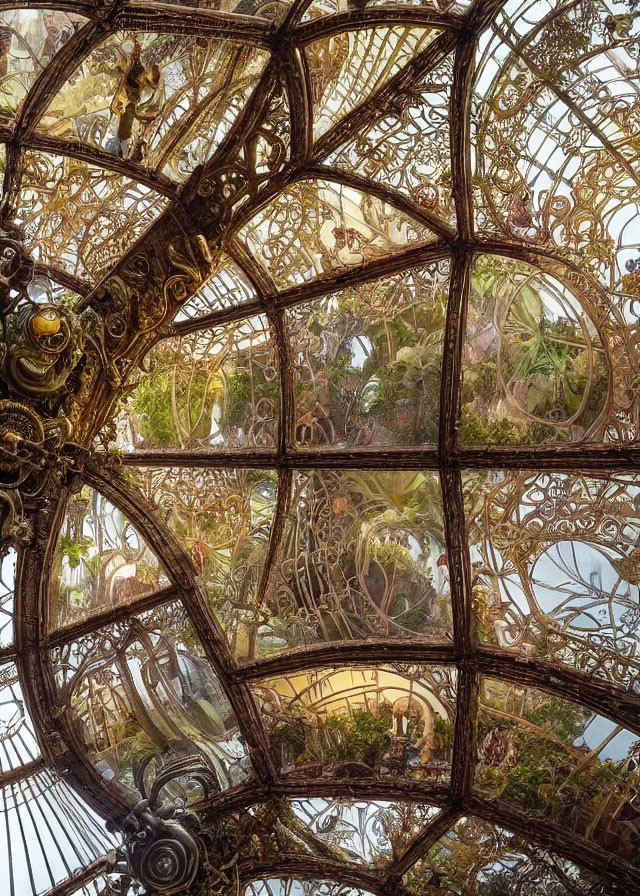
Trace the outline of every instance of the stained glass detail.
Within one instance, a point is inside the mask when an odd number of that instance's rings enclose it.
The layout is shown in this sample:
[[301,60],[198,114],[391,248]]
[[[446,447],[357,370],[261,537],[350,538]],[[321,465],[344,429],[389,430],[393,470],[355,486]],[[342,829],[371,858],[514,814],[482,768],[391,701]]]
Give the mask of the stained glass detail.
[[444,262],[436,266],[417,269],[331,294],[310,304],[298,306],[286,314],[293,366],[296,409],[295,434],[297,443],[306,446],[416,445],[437,443],[443,334],[446,310],[448,264]]
[[25,151],[22,185],[17,205],[17,220],[24,229],[28,245],[36,260],[61,268],[72,275],[90,280],[96,279],[116,262],[166,206],[168,200],[148,187],[121,175],[81,161],[63,156]]
[[39,896],[100,858],[119,841],[106,831],[103,820],[66,781],[47,768],[14,783],[4,785],[0,791],[0,866],[8,879],[7,896]]
[[606,849],[614,848],[629,861],[638,863],[639,849],[637,797],[639,784],[638,763],[640,744],[638,737],[614,722],[576,704],[536,689],[485,678],[482,685],[478,735],[478,757],[475,782],[477,788],[510,803],[552,818],[565,830],[576,831]]
[[449,135],[449,91],[453,72],[451,56],[445,62],[431,71],[416,84],[402,109],[394,114],[386,115],[371,126],[363,130],[327,159],[328,163],[347,172],[352,171],[390,187],[410,197],[418,207],[436,215],[453,224],[454,210],[451,189],[451,169]]
[[144,539],[124,514],[96,490],[85,486],[79,494],[70,497],[65,518],[57,542],[51,577],[50,594],[50,619],[53,627],[63,626],[84,619],[98,611],[117,607],[169,584],[169,580],[157,558]]
[[256,300],[256,294],[254,288],[244,273],[229,258],[225,258],[221,261],[219,271],[201,287],[199,291],[182,306],[175,319],[176,322],[197,319],[205,315],[224,309]]
[[251,222],[240,234],[250,250],[271,275],[279,287],[283,288],[330,274],[333,270],[351,267],[396,251],[408,243],[432,241],[436,237],[427,227],[394,208],[390,204],[356,189],[327,181],[303,180],[286,190]]
[[[133,796],[133,767],[147,757],[158,762],[194,752],[205,758],[217,782],[217,790],[225,789],[246,779],[250,773],[250,765],[230,704],[218,679],[208,662],[183,606],[175,602],[134,617],[124,623],[115,623],[53,650],[51,658],[62,700],[68,701],[81,727],[89,756],[104,780],[117,785]],[[202,797],[202,790],[198,789],[188,794],[194,801]]]
[[396,27],[358,30],[319,40],[307,46],[305,51],[310,74],[314,107],[313,134],[316,139],[324,133],[376,89],[380,87],[432,41],[439,34],[436,29]]
[[117,156],[158,169],[180,180],[185,179],[197,165],[205,162],[228,131],[257,82],[268,57],[264,51],[229,42],[174,35],[118,33],[93,50],[83,64],[81,72],[74,75],[51,102],[40,125],[47,133],[92,144]]
[[88,20],[85,16],[49,9],[17,9],[4,11],[0,17],[0,116],[10,118],[16,116],[30,88],[57,54]]
[[209,604],[228,639],[231,647],[239,659],[255,655],[257,639],[263,651],[268,651],[270,637],[278,644],[271,630],[277,626],[271,619],[271,611],[261,595],[271,529],[277,501],[278,477],[274,471],[249,470],[151,469],[142,468],[139,472],[139,484],[146,496],[157,504],[164,522],[177,537],[191,559],[197,575],[204,588]]
[[537,896],[545,893],[554,896],[606,896],[606,885],[599,884],[595,875],[550,852],[533,845],[525,839],[487,821],[473,817],[464,817],[453,826],[405,876],[403,882],[412,896],[436,893],[442,880],[447,880],[448,895],[462,896],[468,892],[470,887],[479,894],[507,894],[516,884],[523,895]]
[[277,582],[266,598],[272,614],[270,646],[282,648],[321,641],[383,637],[447,640],[450,635],[451,618],[448,562],[445,546],[439,478],[435,474],[414,472],[314,471],[295,473],[289,512],[285,527]]
[[508,473],[496,471],[478,476],[467,476],[465,486],[477,632],[482,641],[572,667],[576,671],[638,691],[640,669],[639,600],[636,552],[640,529],[638,477],[632,474],[597,476],[526,472]]
[[262,682],[254,688],[270,731],[273,753],[288,780],[324,774],[340,777],[400,776],[435,782],[446,781],[450,775],[455,712],[456,672],[448,667],[416,667],[401,673],[389,668],[372,669],[352,668],[317,670],[286,675]]
[[258,316],[242,322],[160,341],[145,360],[146,374],[139,377],[121,417],[117,446],[126,450],[168,447],[201,450],[268,447],[274,444],[279,395],[279,386],[277,361],[266,317]]

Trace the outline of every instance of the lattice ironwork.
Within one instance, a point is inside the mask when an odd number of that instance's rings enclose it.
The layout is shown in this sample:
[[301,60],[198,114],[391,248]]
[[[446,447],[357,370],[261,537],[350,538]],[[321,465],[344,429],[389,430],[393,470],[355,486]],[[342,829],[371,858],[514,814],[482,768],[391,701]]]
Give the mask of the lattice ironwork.
[[439,893],[605,896],[640,892],[638,516],[640,504],[637,199],[639,14],[635,0],[519,3],[479,0],[469,3],[181,2],[70,0],[22,9],[0,1],[0,135],[4,181],[0,242],[0,662],[0,780],[7,835],[0,834],[13,895],[179,892],[257,896],[435,896]]

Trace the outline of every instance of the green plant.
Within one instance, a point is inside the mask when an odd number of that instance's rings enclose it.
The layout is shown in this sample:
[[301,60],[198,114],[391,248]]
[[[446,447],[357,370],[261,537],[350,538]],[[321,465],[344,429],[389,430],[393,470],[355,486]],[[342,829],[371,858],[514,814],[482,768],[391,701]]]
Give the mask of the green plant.
[[349,716],[333,715],[326,719],[326,730],[330,735],[330,745],[327,751],[327,758],[331,761],[360,761],[373,768],[378,765],[388,748],[390,742],[389,733],[392,723],[392,707],[384,703],[377,714],[363,709],[353,710]]
[[66,558],[68,564],[70,569],[74,569],[79,566],[83,558],[87,557],[90,549],[95,547],[93,540],[85,536],[75,539],[67,535],[61,535],[58,544],[58,551],[61,560]]

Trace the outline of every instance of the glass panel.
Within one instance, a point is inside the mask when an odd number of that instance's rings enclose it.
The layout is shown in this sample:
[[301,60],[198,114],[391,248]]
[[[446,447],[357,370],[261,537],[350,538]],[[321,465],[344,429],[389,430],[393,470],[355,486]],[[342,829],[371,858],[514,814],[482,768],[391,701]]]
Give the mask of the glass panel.
[[240,233],[249,249],[266,268],[278,286],[283,288],[329,274],[336,269],[350,267],[406,247],[408,243],[433,241],[434,235],[429,229],[381,200],[349,187],[327,181],[303,180],[287,189],[262,211]]
[[510,896],[515,893],[530,896],[609,896],[609,884],[599,884],[595,876],[565,860],[487,821],[466,816],[458,821],[405,876],[403,882],[411,894],[422,896],[445,892],[440,889],[440,883],[446,881],[446,896],[466,896],[471,893],[486,896]]
[[[233,712],[217,677],[203,654],[201,645],[181,604],[175,601],[121,623],[115,623],[53,650],[52,661],[62,703],[68,700],[81,727],[88,755],[104,779],[118,785],[134,797],[132,767],[147,757],[154,757],[158,762],[197,752],[206,760],[222,790],[246,780],[250,773],[250,765]],[[199,788],[188,796],[195,800],[203,796]]]
[[297,307],[286,314],[293,364],[296,417],[297,444],[319,446],[417,445],[437,443],[442,351],[448,289],[448,261],[330,294],[313,303]]
[[307,778],[324,773],[339,777],[369,778],[373,775],[402,776],[435,782],[446,781],[450,774],[455,710],[456,670],[450,667],[425,667],[411,666],[401,673],[386,667],[378,669],[351,668],[294,673],[263,681],[254,687],[270,734],[274,757],[287,778]]
[[97,279],[116,263],[125,252],[167,205],[167,199],[149,188],[120,175],[80,161],[62,156],[26,151],[22,155],[23,173],[20,192],[16,206],[16,222],[24,228],[27,248],[36,260],[60,268],[77,277]]
[[264,880],[256,881],[248,885],[244,891],[244,896],[373,896],[370,892],[349,885],[327,880],[313,879],[304,880],[285,878],[269,878]]
[[448,563],[445,549],[440,484],[437,474],[412,472],[320,471],[296,472],[274,588],[264,596],[270,615],[268,628],[257,632],[258,654],[307,643],[377,637],[416,638],[440,641],[449,639],[451,627]]
[[606,849],[613,849],[628,860],[640,864],[640,813],[636,805],[640,776],[638,768],[640,742],[635,734],[581,706],[538,690],[485,678],[482,682],[478,740],[479,762],[476,768],[475,782],[478,789],[529,811],[546,815],[566,831],[576,831]]
[[36,275],[32,281],[27,287],[27,291],[30,298],[35,302],[40,304],[51,303],[58,303],[75,305],[80,298],[78,294],[68,288],[61,285],[44,276],[40,276]]
[[[610,15],[605,3],[574,4],[542,24],[549,4],[528,7],[523,18],[514,26],[514,17],[504,8],[494,23],[495,40],[488,38],[477,86],[477,158],[480,208],[478,218],[480,226],[538,244],[552,242],[564,249],[574,262],[601,276],[602,282],[612,286],[619,279],[621,264],[615,258],[625,244],[635,251],[637,240],[632,220],[637,217],[637,177],[638,153],[634,138],[639,92],[635,76],[638,26],[626,5],[618,5],[619,15]],[[508,52],[517,45],[526,61]],[[608,47],[606,53],[595,53],[603,45]]]
[[132,161],[163,170],[168,175],[183,180],[200,164],[206,161],[228,131],[253,90],[268,59],[268,52],[231,42],[174,35],[125,33],[114,34],[93,51],[51,102],[40,125],[48,134],[84,141]]
[[435,808],[417,804],[398,802],[378,801],[374,802],[320,798],[290,801],[294,814],[313,835],[332,849],[332,856],[338,860],[364,863],[377,868],[386,866],[401,855],[421,829],[437,812]]
[[13,615],[14,609],[14,598],[17,557],[16,551],[12,547],[0,552],[0,649],[13,645],[14,635]]
[[257,297],[254,289],[247,277],[229,258],[224,255],[220,265],[220,270],[208,281],[182,306],[175,319],[176,322],[195,319],[207,314],[251,301],[255,301]]
[[70,786],[49,768],[3,787],[0,792],[0,866],[3,872],[3,892],[10,896],[34,896],[45,892],[101,857],[117,845],[117,838],[106,832],[104,820],[93,811]]
[[243,470],[160,469],[137,468],[137,480],[145,495],[159,506],[164,521],[178,538],[191,558],[212,608],[235,653],[240,657],[253,656],[256,628],[265,652],[270,644],[269,609],[258,597],[263,578],[272,522],[277,499],[278,477],[276,471]]
[[310,75],[310,81],[314,106],[313,135],[315,140],[394,75],[418,53],[426,48],[439,32],[428,28],[405,28],[399,26],[391,28],[380,27],[349,32],[318,40],[305,48]]
[[452,57],[448,57],[445,61],[427,74],[413,87],[405,106],[395,114],[387,114],[372,126],[365,129],[328,158],[328,163],[343,170],[356,172],[406,194],[419,206],[451,223],[455,222],[455,212],[452,199],[449,133],[449,89],[453,75]]
[[[621,399],[627,404],[627,397],[617,391],[610,395],[609,380],[609,350],[620,352],[625,348],[612,332],[616,318],[613,308],[607,327],[608,342],[604,345],[595,322],[603,319],[602,303],[598,306],[588,293],[573,290],[559,279],[523,263],[492,256],[478,256],[474,266],[464,354],[463,408],[459,428],[460,441],[472,444],[538,444],[543,442],[600,440],[609,435],[608,423],[615,413],[615,402]],[[627,370],[622,369],[618,375],[621,381]]]
[[126,516],[97,491],[85,486],[79,494],[70,497],[64,521],[58,538],[51,575],[50,598],[50,617],[53,628],[65,625],[87,618],[97,611],[127,603],[136,598],[170,584],[157,558]]
[[640,693],[640,593],[636,559],[640,537],[640,477],[628,473],[615,476],[590,476],[578,474],[517,472],[493,472],[464,478],[478,637],[482,640],[557,663],[565,664],[578,671]]
[[16,666],[11,662],[0,666],[0,773],[16,769],[38,758],[40,752],[35,736],[34,727],[26,708]]
[[88,19],[80,15],[47,9],[17,9],[4,11],[0,17],[0,116],[10,118],[16,115],[29,90],[46,66],[66,43]]
[[279,392],[277,361],[266,318],[259,315],[242,322],[160,341],[145,359],[144,368],[148,373],[140,375],[120,417],[116,447],[122,449],[183,448],[189,450],[228,449],[246,447],[264,448],[274,445]]

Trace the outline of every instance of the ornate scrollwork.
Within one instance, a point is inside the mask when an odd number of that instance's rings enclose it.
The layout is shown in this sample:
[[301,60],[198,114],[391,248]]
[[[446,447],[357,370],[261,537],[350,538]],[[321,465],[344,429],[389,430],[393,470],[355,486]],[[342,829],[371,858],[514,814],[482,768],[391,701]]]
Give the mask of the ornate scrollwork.
[[[192,884],[199,868],[200,846],[197,835],[200,828],[200,821],[196,813],[186,808],[185,800],[179,797],[162,799],[163,792],[170,790],[174,783],[183,778],[196,779],[207,791],[213,783],[211,770],[196,755],[169,761],[161,770],[148,790],[145,779],[151,758],[137,767],[135,774],[136,784],[143,797],[126,817],[120,827],[125,835],[124,844],[110,856],[111,871],[125,875],[132,875],[145,887],[159,893],[170,894],[184,890]],[[118,829],[116,825],[107,825],[112,830]]]
[[11,222],[9,209],[3,206],[0,210],[0,313],[8,313],[26,294],[26,288],[33,278],[34,270],[34,261],[25,251],[23,245],[23,232]]
[[3,207],[0,211],[0,396],[0,538],[2,542],[21,540],[29,535],[30,529],[25,515],[34,499],[41,501],[49,484],[64,471],[70,460],[60,457],[60,450],[74,430],[68,414],[69,397],[78,393],[84,380],[91,377],[91,372],[108,365],[99,317],[90,308],[79,314],[61,302],[36,303],[28,294],[27,288],[34,275],[34,262],[24,251],[21,231],[11,223],[8,210]]

